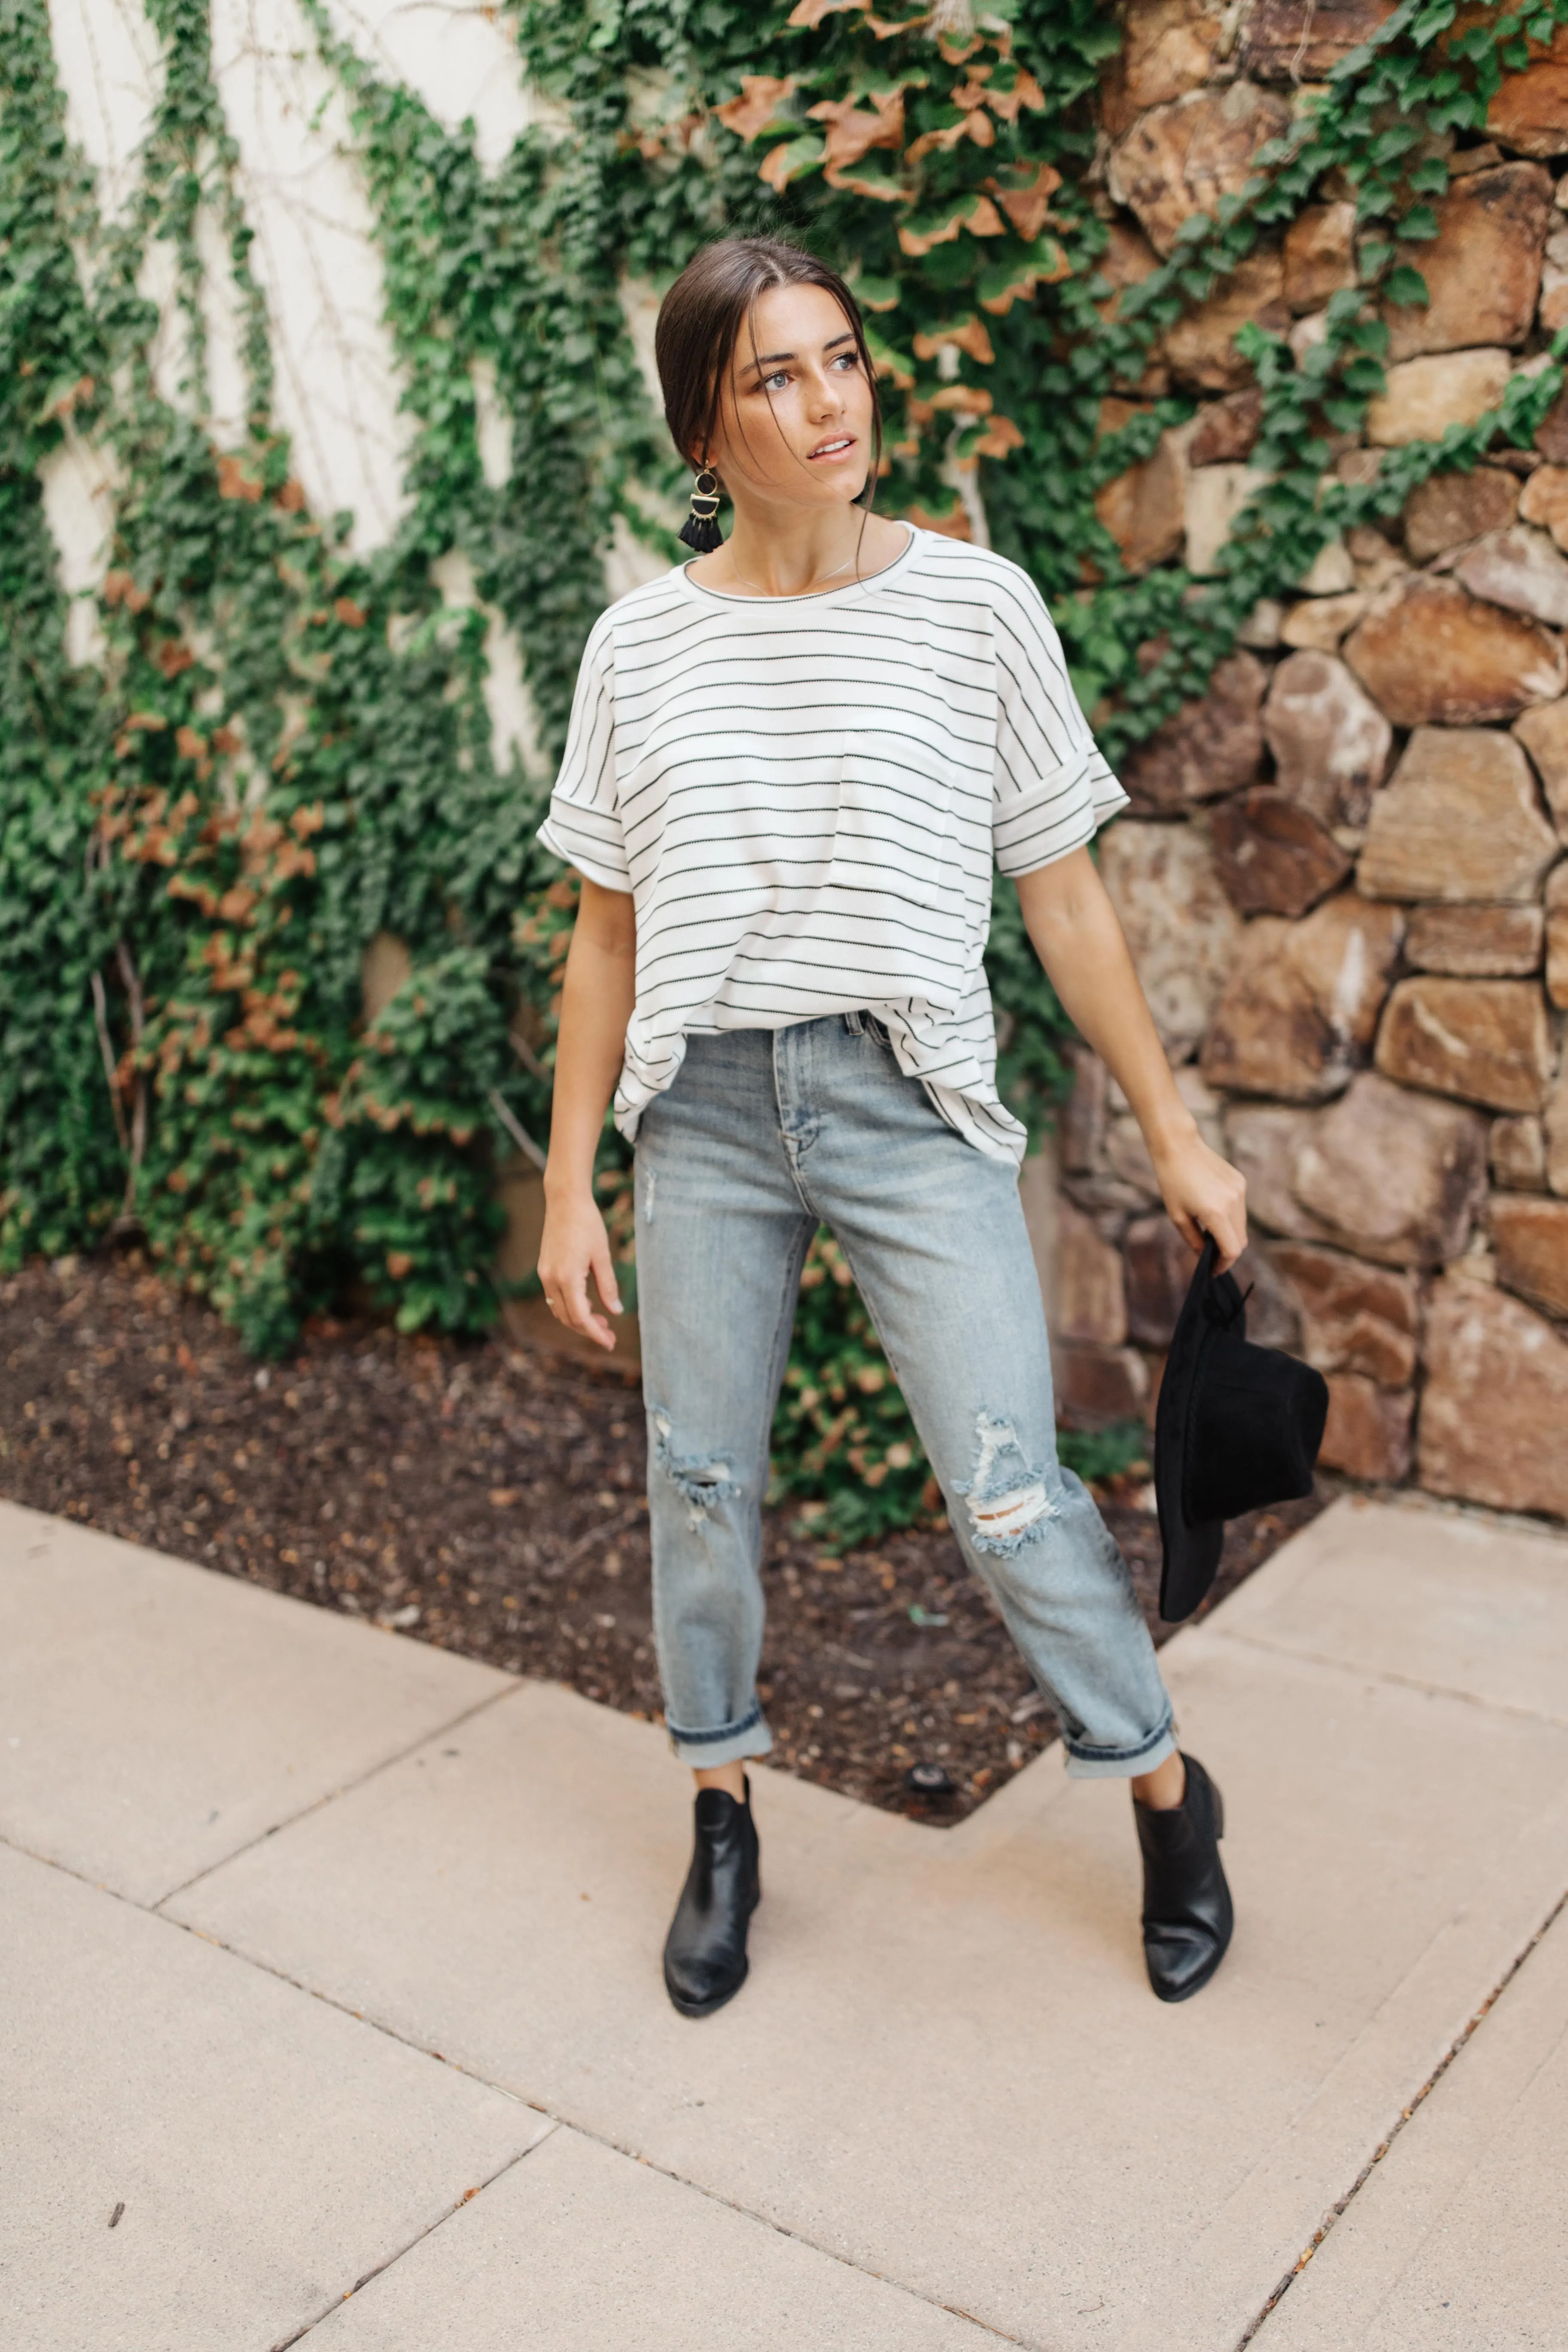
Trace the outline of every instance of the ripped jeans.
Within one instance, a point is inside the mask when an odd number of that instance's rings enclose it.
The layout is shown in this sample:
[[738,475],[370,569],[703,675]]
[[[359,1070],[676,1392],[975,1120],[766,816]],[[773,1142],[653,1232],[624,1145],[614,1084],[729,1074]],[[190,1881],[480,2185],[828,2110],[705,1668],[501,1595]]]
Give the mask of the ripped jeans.
[[1080,1481],[1056,1463],[1052,1380],[1039,1286],[1011,1164],[986,1157],[950,1129],[866,1015],[850,1013],[783,1028],[692,1036],[675,1085],[645,1110],[637,1148],[637,1256],[648,1434],[655,1633],[670,1738],[683,1762],[705,1767],[766,1754],[772,1743],[754,1685],[764,1625],[759,1549],[772,1418],[786,1362],[801,1265],[817,1224],[826,1223],[841,1243],[946,1498],[954,1535],[1061,1722],[1069,1774],[1125,1777],[1152,1770],[1174,1748],[1170,1706],[1124,1560]]

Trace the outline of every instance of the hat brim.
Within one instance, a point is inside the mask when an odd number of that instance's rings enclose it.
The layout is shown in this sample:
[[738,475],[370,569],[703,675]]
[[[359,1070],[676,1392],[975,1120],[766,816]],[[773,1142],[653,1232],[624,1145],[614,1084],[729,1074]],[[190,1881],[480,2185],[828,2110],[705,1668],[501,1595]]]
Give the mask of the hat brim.
[[1226,1522],[1189,1520],[1184,1507],[1186,1455],[1205,1345],[1214,1328],[1203,1311],[1217,1254],[1213,1237],[1206,1238],[1171,1340],[1156,1407],[1154,1480],[1163,1555],[1159,1611],[1163,1622],[1180,1622],[1192,1614],[1212,1586],[1223,1551]]

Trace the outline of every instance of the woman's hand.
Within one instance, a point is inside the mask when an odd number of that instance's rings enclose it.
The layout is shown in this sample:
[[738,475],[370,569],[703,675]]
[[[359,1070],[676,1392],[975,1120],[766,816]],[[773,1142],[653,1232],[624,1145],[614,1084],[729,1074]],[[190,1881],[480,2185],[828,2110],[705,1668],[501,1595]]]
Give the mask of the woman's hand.
[[608,1350],[616,1346],[616,1334],[601,1314],[595,1312],[586,1286],[591,1273],[601,1300],[613,1315],[622,1313],[606,1228],[602,1213],[590,1195],[574,1194],[562,1202],[548,1200],[538,1267],[547,1303],[557,1320]]
[[1167,1212],[1194,1253],[1200,1251],[1205,1234],[1212,1234],[1218,1247],[1217,1271],[1227,1271],[1247,1247],[1246,1181],[1239,1171],[1205,1143],[1195,1130],[1161,1146],[1151,1145],[1151,1154]]

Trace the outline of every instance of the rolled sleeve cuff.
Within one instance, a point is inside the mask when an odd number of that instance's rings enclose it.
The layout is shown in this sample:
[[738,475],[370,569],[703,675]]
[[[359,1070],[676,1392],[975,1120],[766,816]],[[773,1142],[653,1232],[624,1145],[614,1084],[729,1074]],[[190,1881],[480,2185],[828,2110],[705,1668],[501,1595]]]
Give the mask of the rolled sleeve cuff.
[[1101,825],[1131,804],[1128,795],[1096,752],[1092,753],[1075,775],[1058,776],[1043,782],[1026,798],[1011,803],[994,825],[996,867],[1012,879],[1052,864],[1092,841]]
[[552,855],[602,887],[628,896],[633,887],[629,876],[606,865],[590,852],[585,853],[579,843],[563,841],[550,818],[538,828],[536,838]]

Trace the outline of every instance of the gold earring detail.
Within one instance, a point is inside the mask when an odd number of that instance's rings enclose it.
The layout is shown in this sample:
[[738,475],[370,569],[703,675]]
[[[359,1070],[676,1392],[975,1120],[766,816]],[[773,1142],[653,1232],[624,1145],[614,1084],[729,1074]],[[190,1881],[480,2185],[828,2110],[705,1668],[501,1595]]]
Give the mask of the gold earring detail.
[[681,541],[700,554],[710,552],[723,543],[716,518],[721,501],[719,478],[711,468],[704,467],[698,472],[691,495],[689,515],[679,535]]

